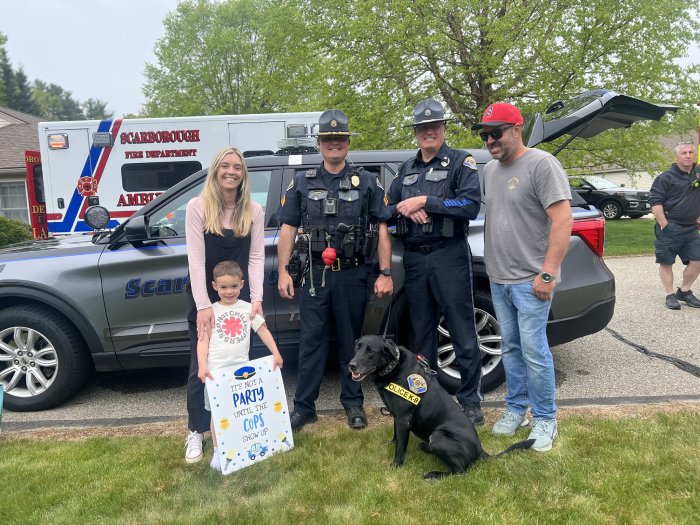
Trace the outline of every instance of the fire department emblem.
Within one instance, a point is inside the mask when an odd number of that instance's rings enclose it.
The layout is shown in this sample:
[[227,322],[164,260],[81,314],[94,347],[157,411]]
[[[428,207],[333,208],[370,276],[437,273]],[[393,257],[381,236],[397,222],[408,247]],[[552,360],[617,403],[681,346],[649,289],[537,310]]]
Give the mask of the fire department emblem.
[[337,127],[337,123],[338,124],[336,120],[334,119],[332,119],[330,123],[330,126],[333,128]]
[[77,188],[80,195],[84,197],[94,196],[97,192],[97,182],[91,177],[80,177],[77,184]]

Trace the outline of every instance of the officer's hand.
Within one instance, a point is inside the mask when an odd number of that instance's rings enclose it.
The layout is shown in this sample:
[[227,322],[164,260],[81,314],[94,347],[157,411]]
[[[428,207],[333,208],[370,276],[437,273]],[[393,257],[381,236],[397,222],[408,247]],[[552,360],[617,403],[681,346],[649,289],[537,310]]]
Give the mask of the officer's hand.
[[255,318],[256,315],[259,315],[264,318],[264,315],[262,307],[262,301],[256,301],[252,303],[252,305],[250,317],[251,320]]
[[556,286],[556,280],[549,283],[544,282],[538,274],[533,282],[533,292],[538,298],[543,301],[552,301],[553,292]]
[[294,289],[292,277],[289,273],[285,271],[286,272],[280,272],[278,280],[278,291],[281,297],[285,299],[294,299]]
[[424,208],[427,200],[427,196],[416,196],[402,201],[398,203],[396,208],[398,212],[402,214],[403,216],[408,217],[412,214]]
[[419,224],[424,224],[428,222],[428,216],[427,212],[423,209],[420,210],[410,215],[409,217],[414,223]]
[[374,286],[374,292],[376,296],[380,298],[386,295],[393,295],[393,281],[391,277],[383,275],[379,275],[376,280]]
[[210,307],[197,311],[197,320],[196,322],[197,326],[198,340],[205,340],[205,338],[209,338],[215,322],[213,309]]

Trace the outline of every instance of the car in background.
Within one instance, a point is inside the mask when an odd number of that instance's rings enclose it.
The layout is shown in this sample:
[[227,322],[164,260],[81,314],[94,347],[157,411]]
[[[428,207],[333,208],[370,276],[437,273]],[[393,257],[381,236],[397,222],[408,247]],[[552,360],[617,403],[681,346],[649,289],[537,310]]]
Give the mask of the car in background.
[[568,178],[572,189],[588,203],[601,210],[605,219],[616,220],[624,216],[632,218],[638,218],[650,213],[650,207],[648,202],[649,192],[619,186],[599,176],[578,176]]
[[[186,310],[186,290],[189,283],[185,238],[185,212],[188,200],[201,193],[207,172],[203,169],[178,183],[133,214],[116,229],[22,243],[0,249],[0,382],[5,388],[5,408],[18,411],[40,410],[56,406],[77,391],[92,369],[103,371],[189,365],[190,354]],[[602,260],[606,223],[600,211],[573,194],[572,207],[574,225],[552,303],[547,330],[552,347],[602,330],[613,316],[615,303],[615,278]],[[320,165],[319,155],[287,153],[247,159],[252,196],[265,210],[264,307],[268,326],[285,358],[295,358],[299,343],[299,292],[292,301],[282,299],[277,290],[277,245],[280,229],[277,214],[283,193],[296,173]],[[611,127],[628,126],[638,120],[659,119],[670,109],[605,90],[596,90],[554,105],[544,114],[529,119],[524,132],[529,147],[566,135],[589,137]],[[500,326],[493,308],[483,257],[484,207],[469,227],[469,242],[473,256],[473,284],[476,326],[482,358],[482,384],[486,391],[504,383]],[[371,298],[366,309],[363,334],[384,334],[413,349],[407,299],[403,285],[402,244],[394,238],[392,260],[393,297]],[[348,161],[375,174],[386,188],[395,177],[402,162],[414,155],[416,150],[350,151]],[[461,383],[448,329],[442,319],[438,327],[438,380],[452,393]],[[85,221],[98,229],[109,223],[109,211],[96,205],[85,211]],[[491,156],[485,148],[472,150],[480,175]],[[250,357],[264,356],[265,348],[256,335]],[[101,218],[100,224],[89,219],[94,214]]]

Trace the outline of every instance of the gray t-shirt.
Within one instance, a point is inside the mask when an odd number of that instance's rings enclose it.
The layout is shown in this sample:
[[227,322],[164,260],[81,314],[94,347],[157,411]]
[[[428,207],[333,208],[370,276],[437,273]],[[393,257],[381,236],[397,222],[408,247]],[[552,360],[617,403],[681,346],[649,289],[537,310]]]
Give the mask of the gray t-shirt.
[[571,191],[566,174],[558,160],[549,153],[536,149],[530,149],[509,165],[493,160],[486,164],[483,175],[486,210],[485,219],[485,239],[484,260],[487,273],[491,281],[500,284],[516,284],[532,280],[540,272],[546,253],[551,222],[545,210],[554,203],[571,199]]

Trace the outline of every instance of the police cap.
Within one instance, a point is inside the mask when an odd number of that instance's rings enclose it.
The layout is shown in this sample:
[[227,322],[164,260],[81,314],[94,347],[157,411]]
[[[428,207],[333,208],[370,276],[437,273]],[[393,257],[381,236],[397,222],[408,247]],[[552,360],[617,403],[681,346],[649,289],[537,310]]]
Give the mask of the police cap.
[[436,122],[446,122],[452,120],[451,118],[445,118],[442,104],[436,100],[432,99],[426,99],[419,102],[415,107],[413,112],[414,118],[414,123],[403,127],[413,127],[424,124]]
[[343,111],[335,109],[324,111],[319,118],[319,131],[313,136],[349,136],[357,134],[349,131],[348,118],[346,114]]

